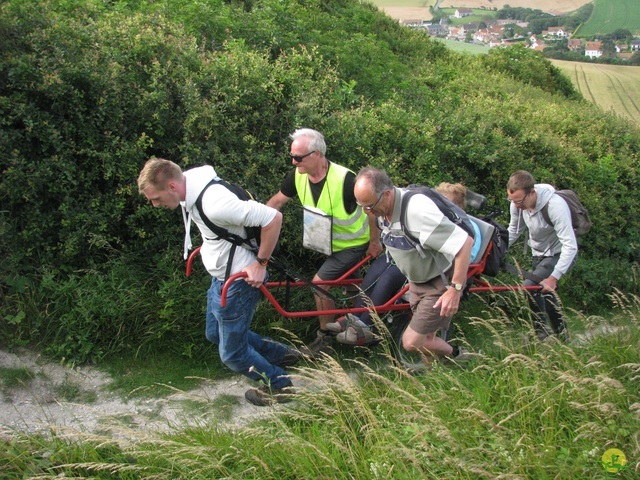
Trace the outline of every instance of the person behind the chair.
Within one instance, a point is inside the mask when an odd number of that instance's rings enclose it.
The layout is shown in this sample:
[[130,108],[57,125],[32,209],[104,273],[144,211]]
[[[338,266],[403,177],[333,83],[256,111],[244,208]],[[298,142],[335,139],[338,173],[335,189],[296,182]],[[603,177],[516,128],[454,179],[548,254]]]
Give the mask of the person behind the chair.
[[[354,303],[353,308],[366,308],[383,305],[393,297],[406,284],[406,278],[395,264],[390,255],[382,254],[372,262],[367,271],[360,286],[361,290]],[[327,329],[337,334],[336,338],[339,343],[349,345],[367,346],[379,343],[380,339],[379,332],[376,331],[371,312],[368,310],[361,313],[349,313],[339,318],[334,322],[327,324]]]
[[[184,171],[175,163],[161,158],[151,158],[145,164],[138,178],[138,190],[156,207],[174,209],[182,205],[186,231],[185,246],[190,238],[189,227],[193,219],[202,234],[201,258],[212,279],[207,295],[206,322],[205,338],[218,346],[221,361],[231,370],[242,374],[253,380],[267,382],[259,388],[252,388],[245,393],[246,400],[260,406],[289,400],[292,382],[283,367],[294,364],[300,357],[300,353],[282,344],[261,336],[249,329],[255,309],[261,297],[260,287],[267,278],[266,266],[279,237],[283,215],[274,209],[254,201],[242,201],[223,185],[214,184],[206,188],[210,181],[218,178],[212,166],[203,166]],[[197,198],[206,187],[202,200],[203,211],[211,222],[236,234],[246,238],[244,226],[261,226],[261,243],[257,255],[247,248],[237,248],[233,256],[231,274],[245,271],[248,277],[233,282],[228,290],[226,307],[221,307],[221,293],[232,243],[218,237],[207,226],[201,218],[195,205]]]
[[[558,287],[558,282],[570,269],[577,259],[578,247],[577,240],[572,226],[571,215],[568,205],[560,196],[554,194],[555,190],[553,186],[546,184],[536,184],[533,175],[527,171],[521,170],[511,174],[507,184],[507,195],[510,203],[509,246],[510,248],[527,227],[528,231],[528,244],[532,251],[532,274],[530,279],[525,280],[524,284],[528,286],[539,284],[542,288],[541,294],[534,294],[532,305],[535,314],[534,325],[539,338],[543,340],[548,334],[545,318],[549,318],[553,332],[563,338],[567,336],[565,319],[560,305],[555,293]],[[553,225],[547,223],[541,211],[547,204],[549,218]]]
[[406,191],[395,187],[385,171],[367,167],[358,172],[354,190],[358,203],[383,220],[383,242],[400,270],[409,280],[410,303],[413,314],[410,322],[402,337],[403,349],[420,352],[426,364],[430,364],[434,357],[449,357],[455,360],[467,356],[462,347],[454,347],[436,335],[441,330],[449,329],[452,317],[458,310],[466,279],[474,240],[462,228],[450,221],[426,195],[413,195],[407,203],[405,228],[409,230],[414,237],[419,239],[419,249],[408,242],[403,230],[401,211],[402,197]]
[[[326,157],[326,144],[323,134],[313,129],[304,128],[294,131],[291,135],[290,157],[295,168],[288,173],[282,183],[280,190],[266,204],[280,211],[289,200],[297,196],[303,206],[309,209],[318,209],[330,217],[331,225],[318,240],[327,240],[329,247],[328,256],[314,277],[312,281],[325,281],[337,279],[351,268],[367,254],[377,257],[382,251],[378,230],[374,219],[370,219],[356,202],[353,191],[355,174],[346,168],[330,161]],[[308,347],[311,354],[330,351],[333,338],[326,325],[334,320],[334,315],[320,315],[317,337]],[[335,310],[335,302],[318,291],[314,291],[317,311]]]
[[[459,183],[452,184],[447,182],[441,182],[435,189],[463,210],[466,211],[467,201],[466,202],[467,189],[463,184]],[[474,243],[471,253],[471,257],[470,263],[475,263],[480,260],[479,255],[482,242],[482,236],[477,223],[473,218],[468,218],[474,229],[475,234]]]

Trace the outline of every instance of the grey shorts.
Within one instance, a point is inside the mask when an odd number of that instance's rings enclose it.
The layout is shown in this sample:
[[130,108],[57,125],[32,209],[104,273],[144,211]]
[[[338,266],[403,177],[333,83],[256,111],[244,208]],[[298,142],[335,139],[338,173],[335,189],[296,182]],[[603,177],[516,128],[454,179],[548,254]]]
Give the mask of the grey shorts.
[[[552,274],[560,258],[560,254],[553,256],[542,256],[538,257],[534,256],[532,260],[532,274],[541,279],[546,279]],[[528,279],[523,283],[528,286],[537,285],[535,281]],[[578,257],[576,256],[568,269],[571,269],[575,263]]]
[[328,256],[320,268],[317,273],[318,277],[323,280],[334,280],[338,278],[364,258],[368,248],[368,244],[364,244],[366,245],[345,249]]
[[[434,309],[433,307],[439,298],[443,295],[447,288],[447,284],[439,276],[434,279],[425,283],[410,283],[409,287],[410,299],[410,304],[413,315],[409,325],[414,331],[420,334],[426,334],[435,333],[440,330],[449,330],[451,323],[451,317],[444,317],[439,314],[440,309]],[[451,271],[447,274],[450,278]]]

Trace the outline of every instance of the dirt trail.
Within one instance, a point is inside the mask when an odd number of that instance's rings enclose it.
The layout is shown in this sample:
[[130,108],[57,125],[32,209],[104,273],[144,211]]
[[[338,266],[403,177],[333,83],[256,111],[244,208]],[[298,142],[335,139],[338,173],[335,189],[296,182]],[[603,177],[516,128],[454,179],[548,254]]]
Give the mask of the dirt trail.
[[[28,350],[8,351],[0,350],[0,369],[21,369],[32,374],[32,378],[20,384],[8,386],[0,382],[0,436],[16,432],[31,433],[59,430],[106,434],[111,432],[131,430],[155,432],[165,432],[175,428],[191,425],[216,424],[226,426],[242,425],[260,416],[270,413],[274,409],[255,407],[244,400],[244,391],[252,385],[242,375],[232,379],[213,382],[204,381],[200,388],[185,392],[176,392],[167,397],[154,399],[124,398],[113,394],[106,388],[112,380],[109,375],[93,367],[71,368],[47,361],[42,357]],[[74,391],[78,403],[61,400],[70,389]]]

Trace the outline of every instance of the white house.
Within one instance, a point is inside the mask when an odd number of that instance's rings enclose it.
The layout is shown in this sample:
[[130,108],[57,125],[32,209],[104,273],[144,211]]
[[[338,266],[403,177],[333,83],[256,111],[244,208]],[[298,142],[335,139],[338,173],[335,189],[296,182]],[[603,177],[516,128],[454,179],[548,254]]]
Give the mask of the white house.
[[587,56],[591,58],[598,58],[603,55],[602,46],[602,42],[588,42],[586,43],[585,52],[585,56]]
[[460,8],[455,11],[454,17],[457,18],[461,18],[473,15],[473,10],[468,8]]

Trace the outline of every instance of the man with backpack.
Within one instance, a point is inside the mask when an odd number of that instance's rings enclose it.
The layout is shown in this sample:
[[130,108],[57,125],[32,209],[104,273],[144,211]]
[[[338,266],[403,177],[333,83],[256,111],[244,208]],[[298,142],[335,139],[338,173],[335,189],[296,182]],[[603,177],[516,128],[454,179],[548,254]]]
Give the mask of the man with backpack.
[[[172,209],[182,206],[186,232],[185,253],[190,243],[190,224],[193,219],[202,234],[201,259],[213,279],[207,295],[206,324],[206,338],[218,346],[221,360],[228,368],[253,380],[266,382],[260,387],[247,390],[245,399],[260,407],[290,400],[292,383],[283,367],[295,364],[301,355],[295,350],[251,331],[250,327],[255,309],[261,297],[260,287],[267,278],[266,266],[279,238],[283,214],[254,200],[242,200],[222,183],[211,181],[218,178],[212,166],[197,167],[183,172],[176,163],[160,158],[152,158],[147,161],[138,178],[138,190],[156,207]],[[261,227],[261,240],[257,254],[250,248],[237,248],[230,259],[233,244],[210,229],[208,222],[241,237],[246,236],[245,227]],[[234,282],[228,290],[226,307],[221,307],[221,292],[227,273],[245,272],[248,277]],[[207,222],[202,217],[196,203],[199,199]],[[233,264],[228,271],[227,263]]]
[[572,215],[568,204],[556,191],[553,186],[546,184],[536,184],[533,175],[527,171],[521,170],[511,174],[507,184],[507,193],[510,204],[509,247],[516,241],[526,228],[528,232],[528,244],[532,251],[532,271],[526,275],[524,285],[528,286],[539,285],[543,288],[534,294],[531,306],[534,313],[534,326],[538,339],[542,340],[550,334],[547,323],[547,317],[553,333],[564,339],[567,335],[565,319],[556,294],[559,279],[568,272],[577,259],[578,245],[572,222]]
[[[411,194],[410,190],[395,187],[385,171],[366,167],[357,174],[354,190],[357,201],[368,214],[380,218],[383,224],[383,242],[400,270],[409,280],[410,303],[413,314],[409,325],[403,334],[402,343],[406,350],[419,352],[427,366],[436,358],[448,357],[454,360],[464,360],[468,355],[462,347],[453,346],[436,335],[440,330],[449,330],[452,317],[458,310],[465,284],[474,238],[461,226],[444,213],[437,203],[426,194],[417,193]],[[459,217],[467,217],[459,208]],[[410,198],[403,202],[405,196]]]

